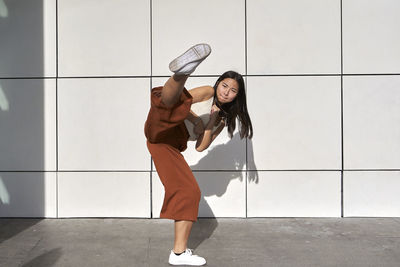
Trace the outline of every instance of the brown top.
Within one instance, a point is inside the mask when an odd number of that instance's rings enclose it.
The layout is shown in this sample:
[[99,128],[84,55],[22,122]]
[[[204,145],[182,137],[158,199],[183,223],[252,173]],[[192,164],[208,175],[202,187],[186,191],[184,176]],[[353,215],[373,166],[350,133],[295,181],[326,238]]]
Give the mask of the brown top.
[[144,128],[144,132],[147,139],[150,143],[163,143],[168,144],[176,148],[180,151],[186,151],[189,134],[184,122],[190,111],[193,99],[193,98],[185,87],[179,99],[175,105],[171,107],[166,107],[164,103],[161,100],[161,93],[163,86],[152,88],[151,93],[151,106]]

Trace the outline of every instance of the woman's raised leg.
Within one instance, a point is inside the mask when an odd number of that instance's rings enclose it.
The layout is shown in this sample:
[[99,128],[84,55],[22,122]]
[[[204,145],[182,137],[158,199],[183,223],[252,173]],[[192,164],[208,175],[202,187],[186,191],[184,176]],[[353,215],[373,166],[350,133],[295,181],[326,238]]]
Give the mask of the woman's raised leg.
[[189,76],[190,75],[186,75],[174,74],[174,75],[170,77],[164,85],[164,86],[161,93],[161,99],[164,104],[168,107],[172,107],[178,101],[180,96],[182,92],[186,81]]
[[179,99],[184,87],[185,82],[189,76],[196,68],[211,52],[211,47],[207,44],[198,44],[191,47],[184,53],[170,62],[169,67],[171,71],[176,73],[168,79],[163,88],[161,98],[162,102],[168,107],[172,107]]

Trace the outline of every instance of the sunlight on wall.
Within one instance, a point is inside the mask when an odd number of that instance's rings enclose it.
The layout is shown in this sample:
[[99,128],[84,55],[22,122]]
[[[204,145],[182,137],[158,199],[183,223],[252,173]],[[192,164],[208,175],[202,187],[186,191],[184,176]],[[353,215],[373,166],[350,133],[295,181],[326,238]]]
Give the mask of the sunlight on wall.
[[9,204],[10,199],[9,194],[1,177],[0,178],[0,200],[2,204]]
[[9,110],[9,104],[7,99],[2,88],[1,83],[0,86],[0,110],[5,111],[5,110]]
[[0,0],[0,17],[7,17],[8,15],[8,11],[7,7],[4,2],[4,0]]

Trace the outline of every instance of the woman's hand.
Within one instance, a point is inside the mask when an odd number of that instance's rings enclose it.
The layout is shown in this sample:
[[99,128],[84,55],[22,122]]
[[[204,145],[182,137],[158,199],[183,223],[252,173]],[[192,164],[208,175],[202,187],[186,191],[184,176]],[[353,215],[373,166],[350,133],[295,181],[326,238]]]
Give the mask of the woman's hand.
[[220,109],[214,104],[211,109],[210,114],[210,120],[211,126],[215,126],[218,125],[221,120],[220,116],[219,118],[219,113]]

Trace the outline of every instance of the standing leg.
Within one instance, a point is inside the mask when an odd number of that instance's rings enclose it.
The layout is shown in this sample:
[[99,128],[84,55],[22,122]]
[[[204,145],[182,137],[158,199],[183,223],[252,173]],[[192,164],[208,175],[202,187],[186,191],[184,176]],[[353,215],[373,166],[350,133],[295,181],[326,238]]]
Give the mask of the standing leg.
[[179,221],[175,221],[175,238],[174,247],[173,251],[176,253],[180,253],[185,251],[187,247],[187,244],[190,233],[193,223],[192,221],[186,221],[183,220]]
[[191,169],[178,149],[166,144],[153,144],[147,141],[147,146],[152,156],[159,177],[165,189],[164,202],[160,214],[160,218],[174,219],[174,233],[175,237],[172,252],[178,254],[186,251],[188,241],[192,227],[193,222],[197,220],[199,203],[200,203],[201,193],[200,189]]
[[189,76],[190,75],[182,75],[174,74],[174,75],[170,77],[164,85],[164,86],[162,90],[161,97],[162,102],[168,107],[172,107],[179,99],[180,96],[182,92],[186,81]]
[[[185,221],[175,221],[175,244],[174,249],[171,253],[169,257],[169,263],[172,265],[187,265],[200,266],[206,264],[206,260],[202,257],[192,254],[192,250],[186,248],[187,242],[193,222],[191,221]],[[180,256],[175,255],[176,251]]]

